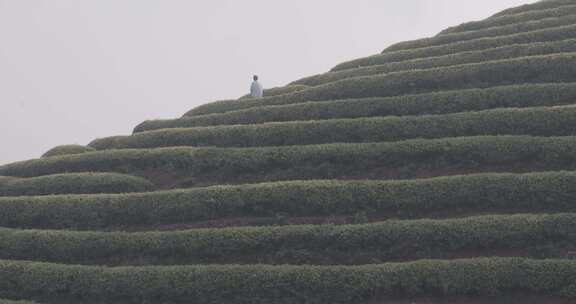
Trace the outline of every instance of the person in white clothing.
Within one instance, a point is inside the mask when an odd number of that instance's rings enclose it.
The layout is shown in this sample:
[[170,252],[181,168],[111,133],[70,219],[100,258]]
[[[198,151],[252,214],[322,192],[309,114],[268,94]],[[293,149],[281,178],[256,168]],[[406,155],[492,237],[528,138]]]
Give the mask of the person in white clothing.
[[263,96],[263,89],[262,85],[258,82],[258,77],[259,76],[255,75],[253,76],[253,80],[250,91],[250,96],[253,98],[262,98]]

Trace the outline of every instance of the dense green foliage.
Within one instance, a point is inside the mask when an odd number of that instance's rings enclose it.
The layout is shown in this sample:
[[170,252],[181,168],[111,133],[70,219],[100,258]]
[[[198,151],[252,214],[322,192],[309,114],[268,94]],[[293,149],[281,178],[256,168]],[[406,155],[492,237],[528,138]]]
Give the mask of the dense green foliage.
[[127,175],[112,173],[67,173],[30,178],[16,179],[0,184],[0,196],[19,196],[42,195],[67,194],[115,193],[141,192],[151,190],[155,187],[149,182],[143,178]]
[[402,177],[409,178],[432,174],[445,174],[449,172],[475,172],[490,169],[494,171],[511,169],[517,167],[527,170],[543,170],[570,169],[576,167],[576,137],[487,136],[438,139],[422,139],[380,143],[338,144],[274,147],[242,148],[195,148],[185,147],[146,149],[106,150],[101,152],[24,161],[6,165],[0,167],[0,174],[26,177],[68,172],[102,171],[109,172],[136,172],[144,170],[161,170],[180,173],[182,178],[189,177],[195,180],[202,180],[205,184],[239,181],[259,181],[297,179],[332,178],[345,175],[349,177],[378,178],[382,177],[395,178]]
[[492,16],[495,17],[507,15],[516,14],[532,11],[536,11],[560,7],[565,5],[569,5],[576,4],[576,1],[572,0],[545,0],[543,1],[539,1],[535,3],[529,4],[524,5],[507,9],[500,12]]
[[213,229],[202,229],[168,232],[86,232],[0,229],[0,259],[30,260],[82,264],[132,265],[141,263],[158,265],[219,263],[284,264],[361,264],[425,258],[450,258],[466,252],[475,251],[477,256],[497,255],[519,249],[527,256],[538,257],[564,257],[569,250],[576,248],[576,214],[560,214],[556,215],[526,215],[486,216],[447,220],[392,221],[362,225],[309,225],[274,227]]
[[191,223],[217,219],[244,217],[298,217],[315,216],[320,217],[365,215],[369,218],[394,218],[409,219],[427,217],[434,215],[445,216],[473,214],[477,212],[493,213],[524,212],[576,212],[576,205],[572,199],[576,194],[576,172],[552,172],[546,173],[512,174],[485,174],[413,180],[387,181],[298,181],[232,186],[219,186],[147,193],[51,196],[36,197],[0,198],[0,225],[4,227],[29,228],[48,228],[99,229],[109,227],[134,226],[148,226],[179,223]]
[[2,299],[0,299],[0,304],[33,304],[37,302],[21,301],[17,301]]
[[572,103],[576,100],[576,83],[549,83],[547,84],[534,84],[492,87],[484,89],[470,89],[449,91],[381,98],[352,99],[292,104],[281,106],[266,106],[222,113],[186,117],[178,119],[156,120],[145,121],[135,128],[134,133],[159,129],[220,125],[253,124],[269,122],[298,121],[339,118],[352,118],[382,116],[397,116],[431,114],[443,114],[470,111],[475,111],[498,108],[517,107],[551,106]]
[[451,114],[395,117],[397,116],[349,119],[335,119],[303,122],[269,123],[253,125],[245,125],[187,128],[166,129],[139,133],[129,136],[120,136],[104,138],[93,141],[90,146],[98,150],[107,149],[145,148],[179,146],[204,146],[237,147],[299,145],[348,142],[375,142],[396,141],[417,138],[436,138],[485,135],[516,135],[557,136],[576,135],[576,106],[564,106],[511,109],[496,109],[477,112],[467,112]]
[[10,182],[12,182],[18,179],[19,178],[14,177],[4,176],[0,176],[0,187],[1,187]]
[[494,295],[519,291],[548,295],[573,296],[576,292],[576,262],[567,260],[534,260],[518,258],[480,258],[474,259],[445,261],[439,260],[427,260],[415,262],[359,266],[270,266],[263,265],[245,266],[230,265],[196,266],[157,266],[109,268],[90,266],[77,266],[15,261],[0,261],[0,294],[13,297],[23,297],[54,301],[62,300],[92,303],[173,303],[220,304],[331,303],[355,303],[380,296],[392,295],[409,296],[425,294],[450,295]]
[[388,52],[350,61],[338,65],[331,71],[336,71],[373,65],[396,62],[440,56],[459,53],[469,51],[476,51],[516,44],[524,44],[572,39],[576,38],[576,25],[557,27],[505,36],[482,38],[429,47]]
[[[492,37],[508,35],[554,27],[572,25],[576,23],[576,15],[567,15],[560,17],[555,17],[519,23],[498,27],[489,28],[473,31],[462,32],[440,35],[432,37],[398,43],[389,47],[384,51],[395,51],[404,49],[408,49],[426,47],[481,38],[488,37]],[[576,5],[563,9],[563,12],[571,11],[571,12],[576,14]]]
[[320,85],[348,78],[396,72],[410,70],[434,68],[457,65],[483,62],[493,60],[499,60],[529,56],[545,55],[576,51],[576,39],[563,40],[547,42],[523,44],[516,44],[500,47],[477,51],[471,51],[446,55],[437,57],[431,57],[391,63],[378,64],[378,59],[387,60],[383,57],[375,58],[371,63],[372,65],[353,69],[348,69],[316,75],[301,79],[295,82],[312,86]]
[[447,90],[474,88],[482,88],[500,85],[509,85],[521,83],[560,82],[576,81],[576,53],[566,53],[553,55],[524,57],[497,61],[421,70],[407,71],[371,76],[350,78],[314,87],[295,93],[274,97],[234,101],[223,101],[210,103],[196,108],[188,113],[195,115],[218,113],[267,105],[293,104],[308,101],[321,101],[350,98],[377,97],[383,97],[422,93]]
[[48,151],[44,154],[43,153],[42,157],[47,157],[65,155],[75,154],[79,154],[94,151],[94,149],[92,148],[80,145],[62,145],[53,148]]
[[[576,3],[570,2],[565,5],[541,10],[527,11],[516,14],[512,14],[497,16],[478,21],[473,21],[454,26],[441,31],[439,35],[443,35],[453,33],[471,31],[479,30],[485,28],[501,26],[523,22],[532,21],[546,18],[557,17],[561,17],[572,13],[569,11]],[[573,0],[566,0],[571,1]]]
[[[295,84],[294,85],[290,85],[282,87],[278,87],[264,90],[263,95],[265,97],[276,96],[295,92],[303,90],[308,88],[309,87],[305,85],[301,85]],[[242,97],[240,98],[250,98],[250,95],[246,95]]]

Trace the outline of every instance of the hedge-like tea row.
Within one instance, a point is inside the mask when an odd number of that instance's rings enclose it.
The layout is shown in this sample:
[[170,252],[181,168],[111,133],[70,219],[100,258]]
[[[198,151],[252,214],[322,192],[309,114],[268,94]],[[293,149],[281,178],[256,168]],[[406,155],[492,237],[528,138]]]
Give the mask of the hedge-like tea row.
[[24,301],[16,301],[12,300],[0,299],[0,304],[37,304],[36,302]]
[[69,173],[65,174],[60,174],[29,178],[11,180],[0,184],[0,196],[19,196],[42,195],[67,194],[83,194],[106,193],[124,193],[149,191],[154,188],[153,184],[143,178],[127,175],[111,173]]
[[444,114],[469,111],[477,111],[497,108],[516,107],[553,106],[573,103],[576,99],[576,83],[548,83],[546,84],[532,84],[494,87],[483,89],[471,89],[447,91],[413,95],[379,98],[353,99],[303,103],[280,106],[264,106],[229,112],[196,116],[187,116],[183,118],[162,120],[151,120],[141,123],[134,129],[134,133],[160,129],[175,128],[185,128],[203,126],[246,124],[255,124],[268,122],[301,121],[340,118],[353,118],[383,116],[398,116],[432,114]]
[[0,167],[0,174],[25,177],[59,173],[95,171],[140,173],[152,170],[155,174],[149,178],[155,178],[158,172],[178,175],[179,179],[189,180],[189,186],[201,181],[203,185],[216,183],[269,181],[292,179],[326,179],[342,177],[371,178],[391,178],[445,175],[450,172],[474,172],[511,170],[513,168],[538,171],[576,168],[576,137],[487,136],[438,139],[422,139],[380,143],[329,144],[319,145],[250,148],[197,148],[183,147],[148,149],[107,150],[78,155],[39,159],[19,162]]
[[4,176],[0,176],[0,187],[1,187],[6,184],[13,181],[17,180],[19,178],[14,177]]
[[522,12],[522,13],[497,16],[478,21],[467,22],[456,26],[450,27],[440,32],[439,35],[471,31],[482,30],[480,29],[495,27],[524,22],[526,22],[555,17],[561,17],[567,15],[565,12],[573,7],[576,3],[572,2],[565,5],[547,9]]
[[[462,32],[440,35],[432,37],[397,43],[385,49],[386,52],[417,48],[427,47],[481,38],[509,35],[555,27],[570,25],[576,24],[576,15],[566,15],[561,17],[555,17],[538,20],[519,23],[498,27],[482,29],[475,31]],[[576,14],[576,5],[563,9],[563,13],[571,12],[572,14]]]
[[186,115],[199,115],[225,112],[261,106],[277,105],[351,98],[384,97],[448,90],[492,87],[490,86],[546,82],[570,82],[576,80],[576,53],[564,53],[552,55],[525,57],[512,59],[423,70],[406,71],[380,75],[350,78],[310,88],[296,93],[267,98],[231,101],[214,102],[197,107]]
[[79,154],[94,151],[94,149],[92,148],[80,145],[61,145],[63,146],[58,146],[51,149],[42,155],[42,157],[47,157],[65,155],[75,154]]
[[470,51],[476,51],[516,44],[524,44],[572,39],[576,38],[576,25],[570,25],[517,34],[497,37],[482,38],[436,46],[415,49],[394,51],[395,52],[387,52],[342,63],[333,68],[331,71],[336,71],[361,67],[366,66],[410,60],[434,57]]
[[325,73],[304,78],[294,82],[314,86],[320,85],[348,78],[380,74],[410,70],[435,68],[449,66],[515,58],[529,56],[546,55],[558,53],[576,52],[576,39],[563,40],[547,42],[524,44],[517,44],[478,51],[471,51],[441,56],[390,63],[378,64],[375,59],[370,66]]
[[116,227],[147,226],[181,223],[192,223],[218,219],[245,217],[304,217],[309,216],[320,217],[365,215],[370,218],[392,218],[411,219],[433,216],[455,216],[477,212],[491,213],[514,212],[520,213],[533,212],[576,212],[576,204],[572,198],[576,195],[576,172],[547,172],[523,174],[484,174],[412,180],[386,181],[298,181],[232,186],[219,186],[147,193],[53,196],[0,198],[0,226],[20,228],[79,229],[96,229]]
[[476,295],[491,296],[519,292],[531,294],[556,295],[573,298],[576,293],[576,262],[568,260],[535,260],[519,258],[479,258],[462,260],[429,260],[406,263],[395,263],[360,266],[277,266],[257,265],[239,266],[235,265],[191,266],[158,266],[110,268],[91,266],[81,266],[15,261],[0,261],[0,294],[15,297],[36,298],[51,302],[70,301],[93,303],[135,303],[257,304],[316,303],[362,303],[382,296],[455,295]]
[[576,214],[559,214],[555,215],[522,215],[486,216],[447,220],[390,221],[363,225],[316,225],[246,228],[205,229],[165,232],[88,232],[0,229],[0,259],[10,259],[81,264],[132,265],[138,264],[173,265],[216,263],[221,264],[320,264],[331,265],[376,263],[425,258],[450,258],[466,252],[474,251],[477,256],[496,256],[519,250],[523,256],[564,258],[568,250],[576,249]]
[[520,6],[507,9],[500,12],[492,16],[495,17],[514,14],[524,13],[531,11],[546,10],[544,9],[556,8],[560,6],[576,4],[576,1],[572,0],[546,0],[544,1],[539,1],[532,4],[528,4]]
[[112,149],[145,148],[180,146],[254,147],[264,146],[305,145],[310,144],[395,141],[418,138],[436,138],[487,135],[513,135],[558,136],[576,135],[576,105],[565,106],[501,109],[438,115],[412,116],[399,117],[395,116],[349,119],[335,119],[315,121],[302,121],[279,123],[268,123],[257,125],[242,125],[207,127],[166,129],[139,133],[133,135],[102,138],[94,141],[89,145],[97,150]]
[[[276,96],[295,92],[303,90],[308,88],[308,86],[304,85],[299,85],[295,84],[293,85],[289,85],[282,87],[278,87],[269,89],[265,89],[263,92],[263,96],[265,97]],[[246,95],[242,97],[240,98],[250,98],[250,95]]]

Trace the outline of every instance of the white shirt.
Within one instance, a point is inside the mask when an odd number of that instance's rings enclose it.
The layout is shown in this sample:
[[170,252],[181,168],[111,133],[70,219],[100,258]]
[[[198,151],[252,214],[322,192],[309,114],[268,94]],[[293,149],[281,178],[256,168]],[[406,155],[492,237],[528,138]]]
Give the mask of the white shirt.
[[251,86],[250,93],[251,97],[254,98],[262,98],[263,96],[263,88],[261,84],[257,81],[254,81]]

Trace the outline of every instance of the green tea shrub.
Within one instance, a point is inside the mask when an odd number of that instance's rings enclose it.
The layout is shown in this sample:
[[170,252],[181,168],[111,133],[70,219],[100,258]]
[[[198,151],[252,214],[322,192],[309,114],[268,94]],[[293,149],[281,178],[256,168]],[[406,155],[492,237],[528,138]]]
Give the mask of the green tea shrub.
[[94,151],[92,148],[80,145],[62,145],[51,149],[41,156],[43,157],[47,157],[65,155],[75,154],[79,154]]
[[14,179],[4,183],[0,183],[0,196],[19,196],[42,195],[67,194],[113,193],[143,192],[152,190],[154,187],[150,182],[140,177],[126,175],[113,173],[68,173],[29,178]]
[[17,180],[19,178],[14,177],[4,176],[0,176],[0,187],[1,187],[10,182]]
[[362,266],[326,266],[212,265],[123,267],[115,268],[55,264],[21,261],[0,261],[0,293],[15,297],[32,297],[50,302],[142,303],[177,303],[180,299],[184,302],[201,304],[306,303],[357,303],[366,302],[384,296],[397,296],[410,297],[424,295],[450,296],[461,295],[491,296],[515,293],[548,295],[574,297],[576,272],[576,262],[568,260],[535,260],[520,258],[478,258],[459,260],[428,260],[406,263],[377,264]]

